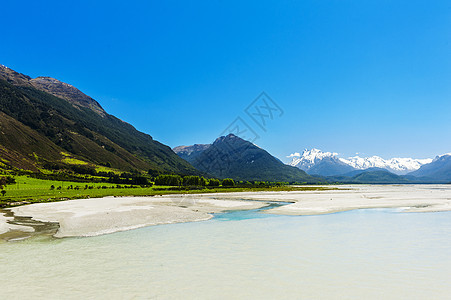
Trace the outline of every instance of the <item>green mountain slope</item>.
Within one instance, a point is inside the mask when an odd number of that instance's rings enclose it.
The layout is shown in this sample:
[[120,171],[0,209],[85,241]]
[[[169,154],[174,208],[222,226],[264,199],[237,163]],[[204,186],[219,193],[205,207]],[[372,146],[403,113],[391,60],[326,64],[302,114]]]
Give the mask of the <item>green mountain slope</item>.
[[[190,163],[198,169],[205,172],[213,175],[219,178],[232,178],[236,180],[244,180],[296,182],[304,182],[315,183],[319,181],[315,178],[308,175],[302,170],[284,164],[264,150],[232,134],[218,138],[209,148],[202,145],[204,150],[191,156],[186,156],[187,147],[181,147],[173,148],[177,151],[184,157],[188,157]],[[192,151],[198,150],[198,147]]]
[[[3,114],[0,141],[2,152],[0,153],[3,164],[13,167],[34,170],[65,162],[69,156],[88,163],[105,166],[124,171],[143,171],[168,172],[182,174],[195,174],[199,173],[191,165],[179,157],[168,147],[154,140],[148,135],[137,130],[132,126],[105,112],[96,101],[91,98],[83,98],[83,93],[74,91],[74,87],[68,85],[67,91],[61,82],[46,78],[45,92],[37,89],[32,83],[33,79],[4,67],[0,67],[0,110]],[[61,98],[55,96],[48,93],[53,91],[51,85],[53,81],[58,85],[55,89]],[[34,148],[27,141],[34,140]],[[69,102],[71,95],[77,96]],[[13,161],[12,156],[18,158]]]
[[384,170],[385,171],[370,171],[364,172],[353,177],[352,178],[353,182],[364,183],[410,183],[408,182],[410,181],[403,177]]
[[402,184],[415,183],[404,176],[400,176],[392,173],[384,169],[378,168],[371,168],[364,170],[358,170],[350,172],[346,174],[334,176],[330,176],[326,177],[327,180],[333,182],[351,183],[368,184]]
[[39,134],[34,130],[2,112],[0,112],[0,166],[5,167],[9,166],[14,168],[38,171],[36,162],[38,157],[46,161],[52,160],[56,158],[61,160],[64,156],[60,153],[64,151],[47,138]]

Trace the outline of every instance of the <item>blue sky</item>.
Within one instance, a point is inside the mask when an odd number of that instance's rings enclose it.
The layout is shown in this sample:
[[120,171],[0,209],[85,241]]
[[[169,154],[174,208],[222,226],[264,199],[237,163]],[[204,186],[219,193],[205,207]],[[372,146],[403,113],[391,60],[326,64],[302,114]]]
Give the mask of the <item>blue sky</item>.
[[[303,149],[314,147],[348,156],[358,152],[362,155],[379,155],[383,157],[431,157],[451,150],[451,3],[446,1],[214,1],[15,1],[2,1],[0,63],[31,76],[51,76],[74,85],[100,102],[106,110],[170,146],[211,142],[239,115],[260,135],[257,144],[280,158]],[[283,115],[268,122],[264,132],[243,111],[263,90],[284,110]]]

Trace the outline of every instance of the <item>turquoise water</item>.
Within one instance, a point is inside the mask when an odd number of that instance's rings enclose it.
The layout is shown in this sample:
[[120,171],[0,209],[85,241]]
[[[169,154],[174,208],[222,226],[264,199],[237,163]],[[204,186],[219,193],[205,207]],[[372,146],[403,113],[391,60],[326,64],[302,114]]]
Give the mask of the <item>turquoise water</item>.
[[29,297],[48,299],[94,299],[247,299],[252,298],[275,299],[449,299],[451,294],[451,213],[400,213],[394,210],[375,209],[316,216],[276,216],[253,211],[218,214],[212,221],[156,226],[91,238],[48,239],[44,237],[0,244],[1,293],[3,299],[22,299]]
[[238,221],[242,220],[251,219],[272,218],[280,216],[278,215],[274,215],[262,213],[266,210],[279,207],[284,205],[291,204],[288,202],[279,202],[275,203],[271,203],[264,207],[258,209],[246,210],[233,210],[215,214],[213,219],[216,221]]

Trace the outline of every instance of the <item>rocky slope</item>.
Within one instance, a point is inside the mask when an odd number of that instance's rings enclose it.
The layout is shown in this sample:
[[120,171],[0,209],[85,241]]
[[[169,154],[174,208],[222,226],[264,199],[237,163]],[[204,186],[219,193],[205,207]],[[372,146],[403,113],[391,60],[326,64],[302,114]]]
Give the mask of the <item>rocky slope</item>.
[[187,161],[191,163],[194,162],[198,155],[204,151],[212,145],[208,144],[193,144],[195,145],[187,146],[180,146],[173,148],[173,151],[182,158]]

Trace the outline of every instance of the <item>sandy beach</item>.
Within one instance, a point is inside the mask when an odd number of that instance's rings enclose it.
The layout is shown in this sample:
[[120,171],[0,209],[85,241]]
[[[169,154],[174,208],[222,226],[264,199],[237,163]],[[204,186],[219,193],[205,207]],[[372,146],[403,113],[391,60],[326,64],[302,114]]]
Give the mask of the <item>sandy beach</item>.
[[[324,214],[359,209],[382,208],[397,208],[405,212],[435,212],[451,210],[451,186],[447,185],[363,185],[361,186],[340,186],[337,190],[321,191],[275,192],[256,192],[234,193],[187,195],[175,195],[148,197],[113,197],[72,200],[59,202],[34,204],[16,207],[11,209],[15,216],[30,217],[37,221],[46,222],[58,222],[60,227],[54,237],[66,237],[93,236],[155,225],[208,220],[216,213],[228,210],[243,210],[260,208],[273,201],[289,202],[289,204],[265,211],[265,213],[288,215],[309,215]],[[31,227],[14,225],[7,222],[11,219],[0,214],[0,234],[13,230],[26,231],[32,231]]]

